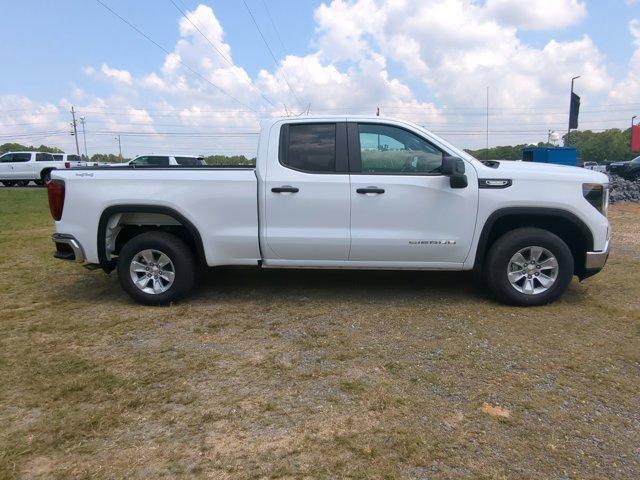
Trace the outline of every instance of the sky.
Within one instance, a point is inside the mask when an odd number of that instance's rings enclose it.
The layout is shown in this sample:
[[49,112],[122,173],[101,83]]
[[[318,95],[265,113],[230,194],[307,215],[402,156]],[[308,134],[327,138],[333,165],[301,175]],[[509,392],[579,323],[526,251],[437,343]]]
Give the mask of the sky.
[[[75,152],[75,138],[69,134],[72,108],[85,120],[87,153],[117,153],[119,134],[124,156],[151,153],[254,155],[260,118],[283,115],[314,114],[374,114],[379,106],[381,115],[415,121],[463,148],[482,148],[486,142],[488,90],[490,146],[547,141],[548,131],[566,132],[571,77],[580,76],[574,89],[582,98],[580,129],[629,128],[632,114],[640,116],[640,0],[209,0],[56,0],[4,1],[0,42],[0,143],[45,144]],[[84,151],[82,132],[79,150]]]

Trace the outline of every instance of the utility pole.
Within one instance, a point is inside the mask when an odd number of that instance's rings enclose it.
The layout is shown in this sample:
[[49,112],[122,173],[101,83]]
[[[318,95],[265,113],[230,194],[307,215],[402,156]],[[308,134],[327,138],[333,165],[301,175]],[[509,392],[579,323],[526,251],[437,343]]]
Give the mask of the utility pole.
[[379,105],[376,109],[376,116],[378,116],[379,118],[380,114],[380,110]]
[[78,156],[80,155],[78,139],[77,134],[77,123],[75,117],[75,111],[73,105],[71,108],[72,120],[71,125],[73,128],[73,132],[72,134],[75,138],[76,147],[76,151]]
[[571,79],[571,89],[570,100],[569,121],[568,126],[567,135],[565,143],[565,146],[569,146],[569,141],[571,126],[571,105],[573,100],[574,86],[574,82],[575,80],[580,78],[580,76],[576,76]]
[[119,158],[121,164],[123,157],[122,159],[121,142],[120,135],[119,135],[114,138],[116,139],[118,143],[119,153]]
[[489,157],[489,86],[487,86],[486,101],[486,147],[485,160],[489,160],[488,155]]
[[80,117],[80,122],[82,126],[82,130],[84,146],[84,151],[86,159],[88,160],[89,156],[88,158],[86,139],[85,124],[85,117]]

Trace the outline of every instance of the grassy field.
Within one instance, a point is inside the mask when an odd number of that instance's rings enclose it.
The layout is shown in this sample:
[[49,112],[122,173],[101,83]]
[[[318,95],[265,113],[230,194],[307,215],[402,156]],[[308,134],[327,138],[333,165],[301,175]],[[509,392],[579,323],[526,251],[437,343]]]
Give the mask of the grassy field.
[[504,307],[475,291],[468,275],[433,273],[221,270],[211,272],[188,302],[164,309],[133,305],[113,277],[52,259],[51,224],[44,190],[1,189],[0,200],[0,478],[280,478],[539,479],[640,479],[640,206],[620,205],[610,211],[615,231],[614,253],[603,273],[582,283],[574,282],[565,298],[550,307],[530,309]]

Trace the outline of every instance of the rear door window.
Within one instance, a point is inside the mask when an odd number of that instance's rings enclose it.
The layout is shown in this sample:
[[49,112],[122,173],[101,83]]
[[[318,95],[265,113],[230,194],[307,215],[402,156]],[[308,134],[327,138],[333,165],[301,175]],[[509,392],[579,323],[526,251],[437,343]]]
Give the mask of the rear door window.
[[295,124],[285,125],[283,129],[283,140],[281,144],[281,150],[280,161],[282,165],[295,170],[312,173],[336,173],[336,123],[307,124]]
[[52,155],[55,161],[62,161],[63,159],[63,155],[61,154],[54,154]]
[[36,161],[40,161],[53,162],[54,160],[54,156],[48,153],[37,153],[36,156]]

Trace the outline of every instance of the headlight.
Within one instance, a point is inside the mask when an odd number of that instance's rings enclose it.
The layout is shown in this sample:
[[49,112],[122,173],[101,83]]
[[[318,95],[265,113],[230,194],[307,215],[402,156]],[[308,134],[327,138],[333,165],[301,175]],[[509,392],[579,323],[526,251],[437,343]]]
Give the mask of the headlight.
[[609,200],[609,184],[597,184],[587,183],[582,185],[583,195],[586,200],[601,213],[605,216],[607,216]]

